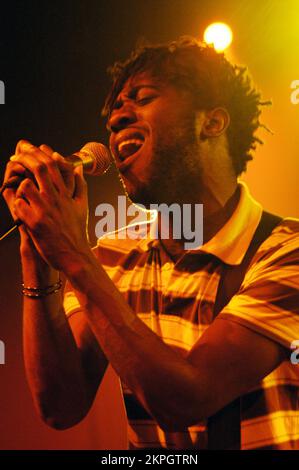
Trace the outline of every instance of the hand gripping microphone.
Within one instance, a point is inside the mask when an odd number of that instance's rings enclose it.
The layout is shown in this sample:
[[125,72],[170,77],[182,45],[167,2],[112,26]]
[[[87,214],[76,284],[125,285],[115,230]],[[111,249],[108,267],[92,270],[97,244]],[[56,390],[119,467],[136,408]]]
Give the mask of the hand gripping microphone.
[[[75,167],[82,165],[84,173],[89,174],[94,176],[98,176],[104,174],[108,169],[111,163],[110,153],[106,146],[100,143],[94,142],[89,142],[82,147],[79,151],[71,155],[64,157],[65,160],[70,163]],[[2,194],[4,190],[8,188],[17,187],[24,178],[24,175],[14,175],[8,180],[4,182],[0,189],[0,194]]]
[[[82,147],[79,151],[71,155],[64,157],[64,159],[75,167],[82,165],[84,173],[95,176],[98,176],[104,174],[110,166],[111,162],[110,152],[106,146],[100,143],[94,142],[89,142]],[[24,178],[24,175],[14,175],[6,181],[3,184],[0,189],[0,195],[8,188],[17,187]],[[13,227],[0,237],[0,241],[4,239],[19,226],[22,222],[18,220]]]

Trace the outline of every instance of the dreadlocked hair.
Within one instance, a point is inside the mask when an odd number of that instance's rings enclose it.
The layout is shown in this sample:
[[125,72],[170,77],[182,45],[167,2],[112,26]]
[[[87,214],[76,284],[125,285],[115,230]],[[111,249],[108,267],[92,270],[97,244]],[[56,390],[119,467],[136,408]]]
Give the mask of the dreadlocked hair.
[[155,78],[183,89],[187,89],[192,95],[196,109],[209,110],[218,107],[224,107],[230,115],[230,122],[227,132],[228,145],[236,177],[246,170],[247,162],[253,159],[252,153],[256,148],[257,143],[263,143],[255,134],[259,127],[264,127],[268,130],[259,120],[262,105],[272,104],[268,102],[262,102],[260,93],[253,86],[246,67],[231,64],[225,57],[223,53],[216,52],[213,46],[198,42],[195,38],[185,36],[176,41],[164,44],[152,45],[147,44],[139,46],[126,61],[116,63],[108,69],[113,81],[112,87],[106,99],[102,114],[109,115],[117,98],[125,83],[130,77],[142,72],[148,71]]

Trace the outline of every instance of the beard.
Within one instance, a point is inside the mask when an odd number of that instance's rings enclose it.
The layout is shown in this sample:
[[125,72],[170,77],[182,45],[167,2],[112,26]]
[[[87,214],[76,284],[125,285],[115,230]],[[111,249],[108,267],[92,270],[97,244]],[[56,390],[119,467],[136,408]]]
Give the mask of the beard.
[[150,167],[147,175],[146,182],[140,182],[137,176],[134,182],[134,191],[128,193],[125,184],[120,174],[121,182],[129,199],[135,204],[141,204],[149,209],[151,204],[165,204],[169,205],[173,203],[183,204],[184,203],[198,203],[198,194],[203,174],[202,169],[199,151],[199,145],[195,130],[194,121],[193,117],[186,120],[184,125],[174,126],[167,131],[167,135],[160,133],[157,134],[156,144],[153,149]]

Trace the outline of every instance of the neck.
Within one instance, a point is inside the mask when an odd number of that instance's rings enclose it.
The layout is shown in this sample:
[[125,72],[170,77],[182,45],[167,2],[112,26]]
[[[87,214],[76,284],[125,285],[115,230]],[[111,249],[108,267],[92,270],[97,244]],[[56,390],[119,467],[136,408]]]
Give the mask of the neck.
[[[198,207],[198,204],[203,204],[203,244],[208,241],[222,228],[232,215],[238,204],[240,196],[240,188],[236,183],[231,189],[231,190],[227,197],[222,196],[222,200],[217,199],[210,194],[208,199],[209,203],[205,203],[205,199],[197,203],[197,208],[195,203],[190,204],[191,212],[191,227],[196,229],[196,211]],[[161,234],[161,242],[166,251],[173,261],[177,261],[186,250],[183,249],[186,242],[190,243],[190,239],[184,237],[184,221],[182,216],[180,230],[181,238],[175,238],[176,234],[172,216],[168,219],[169,231],[169,236],[164,239],[163,236],[163,213],[159,212],[158,214],[159,234]],[[183,204],[180,204],[181,214],[183,214]]]

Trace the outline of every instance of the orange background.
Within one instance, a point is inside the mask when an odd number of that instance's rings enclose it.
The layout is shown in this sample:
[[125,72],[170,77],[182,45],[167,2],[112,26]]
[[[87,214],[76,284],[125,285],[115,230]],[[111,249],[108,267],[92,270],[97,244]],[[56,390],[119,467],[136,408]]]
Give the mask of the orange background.
[[[299,107],[290,103],[291,82],[299,77],[298,53],[299,31],[299,6],[297,1],[233,1],[153,0],[144,2],[129,0],[109,2],[100,1],[52,3],[43,7],[26,1],[26,8],[14,2],[0,20],[5,21],[1,28],[3,74],[0,78],[5,82],[7,103],[0,108],[1,126],[4,131],[1,138],[1,172],[18,139],[27,138],[38,144],[45,142],[62,152],[69,153],[89,140],[106,140],[103,123],[100,119],[100,108],[108,87],[105,68],[115,60],[126,57],[138,38],[142,35],[154,42],[173,39],[183,34],[201,36],[203,30],[211,21],[222,20],[229,23],[234,33],[234,41],[230,53],[234,60],[247,64],[265,100],[273,99],[273,106],[263,112],[262,120],[275,134],[271,135],[262,130],[259,135],[265,142],[265,146],[259,146],[245,176],[241,177],[248,183],[254,197],[262,203],[266,209],[285,216],[299,217],[298,187]],[[125,421],[117,378],[110,369],[89,415],[82,423],[67,431],[54,431],[41,423],[34,410],[25,378],[22,353],[21,314],[21,277],[18,252],[18,238],[15,234],[0,245],[1,266],[0,281],[0,338],[6,345],[6,365],[0,365],[0,449],[107,449],[126,448]],[[94,209],[101,201],[116,203],[116,197],[121,191],[115,169],[111,170],[100,179],[89,178],[90,203],[90,234],[93,244],[95,222]],[[2,201],[1,210],[1,233],[12,223]]]

